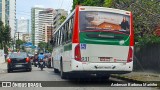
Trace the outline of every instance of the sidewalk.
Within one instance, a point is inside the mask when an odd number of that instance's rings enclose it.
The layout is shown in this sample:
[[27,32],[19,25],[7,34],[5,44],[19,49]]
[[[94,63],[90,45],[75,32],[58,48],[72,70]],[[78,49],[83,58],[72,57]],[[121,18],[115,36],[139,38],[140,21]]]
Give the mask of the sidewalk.
[[4,63],[0,63],[0,75],[2,73],[6,73],[7,71],[7,63],[6,62]]
[[125,80],[137,83],[149,82],[153,82],[157,83],[159,89],[160,87],[160,73],[145,72],[130,72],[132,73],[124,74],[116,74],[110,75],[113,77]]

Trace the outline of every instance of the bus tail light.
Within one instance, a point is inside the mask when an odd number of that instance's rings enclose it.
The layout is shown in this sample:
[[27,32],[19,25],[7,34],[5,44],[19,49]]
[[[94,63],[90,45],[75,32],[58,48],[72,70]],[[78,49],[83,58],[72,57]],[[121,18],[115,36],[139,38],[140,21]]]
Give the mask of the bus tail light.
[[80,61],[81,61],[81,57],[80,48],[80,44],[78,44],[75,48],[75,54],[74,52],[75,56],[75,60]]
[[127,61],[127,63],[131,62],[133,59],[133,49],[130,47],[129,46],[129,51]]
[[30,58],[28,56],[26,59],[26,62],[30,62]]
[[11,59],[10,58],[7,60],[8,64],[12,63],[11,62]]

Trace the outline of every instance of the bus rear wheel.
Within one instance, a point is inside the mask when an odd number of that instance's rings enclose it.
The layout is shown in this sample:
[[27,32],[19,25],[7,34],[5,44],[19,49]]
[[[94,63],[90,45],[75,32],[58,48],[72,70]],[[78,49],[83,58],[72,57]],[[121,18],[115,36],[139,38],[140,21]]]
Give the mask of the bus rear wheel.
[[59,70],[55,68],[54,69],[54,73],[59,73]]
[[63,66],[62,61],[61,59],[60,66],[60,71],[61,79],[66,79],[66,74],[67,73],[63,72]]
[[104,80],[109,80],[110,76],[109,74],[97,74],[97,78]]

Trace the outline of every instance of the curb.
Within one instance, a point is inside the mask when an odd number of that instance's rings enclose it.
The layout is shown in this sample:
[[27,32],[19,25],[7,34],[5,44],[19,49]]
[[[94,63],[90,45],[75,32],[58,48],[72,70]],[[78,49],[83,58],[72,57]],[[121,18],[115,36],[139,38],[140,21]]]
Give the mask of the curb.
[[7,69],[0,69],[0,74],[7,73]]
[[0,63],[0,65],[1,67],[2,66],[1,68],[0,66],[0,72],[0,74],[7,73],[7,68],[5,67],[6,68],[3,67],[4,65],[8,63],[4,62],[2,63]]
[[[124,76],[116,75],[111,75],[111,77],[124,80],[131,82],[138,83],[147,83],[147,81],[142,81],[128,78]],[[158,84],[157,82],[157,87],[153,87],[153,88],[157,88],[160,89],[160,81]],[[149,82],[149,81],[148,80],[148,82]]]

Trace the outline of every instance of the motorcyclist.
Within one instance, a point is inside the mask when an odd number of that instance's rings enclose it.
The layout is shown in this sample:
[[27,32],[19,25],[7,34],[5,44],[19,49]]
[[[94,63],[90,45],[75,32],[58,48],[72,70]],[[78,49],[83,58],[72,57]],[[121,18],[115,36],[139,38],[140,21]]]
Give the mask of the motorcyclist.
[[43,67],[44,65],[44,57],[43,52],[40,52],[39,56],[38,54],[38,62],[40,67],[40,60],[43,60]]
[[38,63],[38,55],[39,54],[35,53],[33,63],[34,61],[34,65],[37,66],[36,63],[37,61]]

